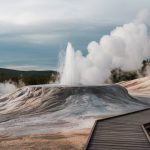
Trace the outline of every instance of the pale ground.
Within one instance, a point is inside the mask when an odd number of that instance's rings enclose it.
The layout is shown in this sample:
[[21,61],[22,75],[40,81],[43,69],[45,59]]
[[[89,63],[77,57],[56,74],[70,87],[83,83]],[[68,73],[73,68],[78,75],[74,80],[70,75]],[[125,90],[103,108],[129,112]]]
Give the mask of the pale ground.
[[[91,130],[90,128],[86,128],[86,129],[77,130],[77,129],[73,131],[67,131],[51,134],[53,133],[41,134],[32,134],[27,136],[13,137],[0,137],[0,150],[82,150],[86,144],[87,142],[87,140]],[[145,77],[147,78],[143,78],[131,81],[118,83],[121,85],[127,88],[130,94],[132,94],[141,97],[141,96],[150,97],[150,77]],[[94,122],[93,120],[93,124],[94,126]],[[104,116],[107,117],[109,116]]]
[[2,137],[0,139],[0,150],[82,150],[84,147],[87,141],[88,136],[90,132],[90,129],[82,129],[84,130],[80,130],[72,132],[68,132],[52,134],[47,134],[26,136],[14,138]]
[[148,77],[145,77],[129,81],[124,81],[119,83],[119,85],[120,85],[126,88],[131,95],[141,96],[150,97],[150,76],[146,76]]

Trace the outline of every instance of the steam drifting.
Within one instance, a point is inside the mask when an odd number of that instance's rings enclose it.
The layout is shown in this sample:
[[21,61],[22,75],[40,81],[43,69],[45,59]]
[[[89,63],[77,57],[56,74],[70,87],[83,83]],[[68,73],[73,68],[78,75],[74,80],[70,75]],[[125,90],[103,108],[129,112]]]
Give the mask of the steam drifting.
[[4,83],[0,83],[0,96],[4,94],[9,93],[15,91],[17,87],[13,84],[8,82]]
[[119,27],[117,27],[108,35],[103,36],[100,40],[99,43],[94,41],[88,44],[87,51],[88,49],[88,54],[84,57],[79,50],[75,51],[71,44],[72,43],[68,43],[64,65],[63,71],[61,73],[61,84],[68,85],[76,85],[80,84],[87,85],[94,85],[103,83],[109,78],[112,69],[119,67],[126,71],[134,70],[140,68],[142,63],[143,59],[150,57],[150,39],[147,32],[147,27],[145,23],[146,19],[148,15],[148,11],[144,10],[137,16],[135,20],[129,23]]

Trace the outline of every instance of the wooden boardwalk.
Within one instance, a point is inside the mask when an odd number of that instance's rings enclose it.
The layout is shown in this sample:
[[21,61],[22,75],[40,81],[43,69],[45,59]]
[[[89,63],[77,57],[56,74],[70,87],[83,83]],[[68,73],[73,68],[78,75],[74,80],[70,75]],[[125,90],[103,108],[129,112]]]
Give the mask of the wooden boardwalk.
[[91,134],[89,138],[88,142],[85,148],[87,150],[150,150],[150,147],[149,136],[146,131],[144,127],[144,124],[146,124],[150,122],[150,108],[148,109],[122,115],[105,119],[96,121]]

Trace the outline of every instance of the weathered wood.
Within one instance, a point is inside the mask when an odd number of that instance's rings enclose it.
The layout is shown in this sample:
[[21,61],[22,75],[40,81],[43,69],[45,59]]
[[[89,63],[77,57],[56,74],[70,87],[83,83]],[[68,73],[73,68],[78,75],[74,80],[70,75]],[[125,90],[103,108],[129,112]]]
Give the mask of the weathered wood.
[[148,108],[142,110],[130,113],[117,116],[104,119],[96,121],[88,140],[87,144],[85,148],[87,150],[126,150],[124,149],[133,150],[150,150],[150,144],[148,139],[148,135],[146,135],[146,132],[143,125],[150,121],[150,108]]

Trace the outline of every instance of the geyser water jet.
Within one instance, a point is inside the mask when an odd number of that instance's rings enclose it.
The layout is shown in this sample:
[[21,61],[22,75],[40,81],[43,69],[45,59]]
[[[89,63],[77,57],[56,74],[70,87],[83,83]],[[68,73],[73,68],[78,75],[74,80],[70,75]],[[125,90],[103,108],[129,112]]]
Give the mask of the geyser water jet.
[[76,67],[75,52],[71,44],[72,43],[68,43],[66,51],[66,53],[64,67],[61,78],[61,84],[66,85],[74,85],[78,84],[77,76],[78,75],[74,72],[77,71]]
[[143,14],[143,12],[133,21],[120,27],[116,27],[110,34],[111,35],[106,35],[101,38],[99,42],[92,41],[88,46],[88,54],[85,56],[82,55],[81,51],[74,51],[74,50],[70,43],[68,43],[63,71],[61,78],[61,84],[66,85],[76,85],[80,84],[85,85],[94,85],[101,84],[108,80],[111,74],[111,70],[116,68],[120,68],[125,71],[137,70],[141,67],[143,59],[150,57],[150,39],[148,35],[147,28],[145,24],[145,16],[148,16],[145,10]]

